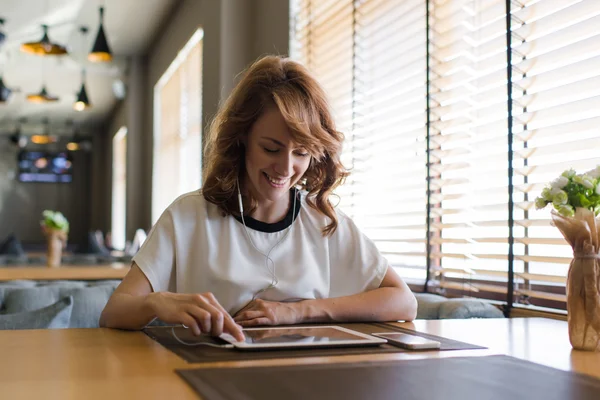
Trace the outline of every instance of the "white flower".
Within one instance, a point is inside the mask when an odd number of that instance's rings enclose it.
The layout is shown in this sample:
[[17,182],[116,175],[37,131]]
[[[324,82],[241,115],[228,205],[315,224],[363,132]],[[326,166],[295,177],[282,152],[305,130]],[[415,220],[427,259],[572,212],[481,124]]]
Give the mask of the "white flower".
[[596,168],[589,171],[584,174],[587,175],[594,179],[596,179],[600,178],[600,165],[596,167]]
[[545,201],[550,202],[552,201],[553,196],[550,192],[550,188],[547,187],[542,190],[541,196]]
[[582,175],[577,175],[573,177],[573,181],[584,186],[585,187],[589,189],[594,189],[594,179],[589,176],[589,175],[584,174]]
[[558,207],[562,205],[566,205],[568,202],[568,196],[566,192],[561,190],[560,192],[555,195],[554,196],[552,201],[555,206]]
[[559,193],[564,191],[559,188],[552,187],[549,192],[551,196],[550,201],[553,201],[554,196],[555,196]]
[[572,206],[568,205],[562,205],[557,208],[558,213],[563,216],[570,217],[574,216],[574,210]]
[[570,178],[574,177],[576,174],[575,170],[574,169],[571,169],[564,171],[562,174],[563,177]]
[[543,197],[537,197],[535,201],[535,206],[537,210],[543,209],[548,203]]
[[600,195],[600,181],[599,181],[596,187],[595,191],[597,195]]
[[563,189],[569,183],[569,179],[563,176],[560,176],[550,183],[551,187],[554,188]]

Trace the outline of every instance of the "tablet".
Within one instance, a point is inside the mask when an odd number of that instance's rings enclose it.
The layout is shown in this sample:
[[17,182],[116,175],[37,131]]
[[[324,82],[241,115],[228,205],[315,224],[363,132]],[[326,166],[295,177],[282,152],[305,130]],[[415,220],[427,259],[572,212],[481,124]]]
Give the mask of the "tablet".
[[387,343],[387,340],[375,337],[348,329],[336,326],[304,326],[302,327],[283,327],[261,328],[247,328],[243,330],[245,337],[244,341],[238,342],[230,334],[223,334],[220,337],[235,346],[235,348],[247,350],[260,349],[291,348],[324,347],[375,346]]

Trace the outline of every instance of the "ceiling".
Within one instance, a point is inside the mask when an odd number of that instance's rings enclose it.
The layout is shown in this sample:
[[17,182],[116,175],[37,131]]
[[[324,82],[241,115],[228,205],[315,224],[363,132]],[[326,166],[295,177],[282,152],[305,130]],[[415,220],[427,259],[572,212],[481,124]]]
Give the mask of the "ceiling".
[[[32,134],[43,130],[46,118],[54,134],[61,134],[61,127],[67,127],[67,120],[73,120],[77,126],[88,126],[106,118],[117,101],[113,87],[126,82],[128,59],[134,55],[144,54],[160,26],[178,0],[1,0],[0,18],[6,19],[4,25],[0,25],[0,31],[6,35],[5,41],[0,45],[0,73],[6,86],[14,90],[7,104],[0,104],[0,134],[17,128],[19,119],[26,118],[21,130],[25,134]],[[49,25],[48,35],[51,41],[67,47],[69,54],[62,56],[52,56],[42,57],[21,52],[20,43],[40,40],[43,35],[42,24]],[[104,30],[114,58],[110,63],[92,63],[87,60],[87,55],[93,46],[99,25],[99,8],[102,4],[105,8],[104,17]],[[80,112],[73,111],[73,105],[81,85],[81,74],[84,67],[86,71],[86,90],[93,108]],[[60,98],[58,102],[47,104],[33,104],[26,101],[26,94],[39,93],[44,83],[49,93]],[[87,35],[81,35],[80,26],[88,27]]]

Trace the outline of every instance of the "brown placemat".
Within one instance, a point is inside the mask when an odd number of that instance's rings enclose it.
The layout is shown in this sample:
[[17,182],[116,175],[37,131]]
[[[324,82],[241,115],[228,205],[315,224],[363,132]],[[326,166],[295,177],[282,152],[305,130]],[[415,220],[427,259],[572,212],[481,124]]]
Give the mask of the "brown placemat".
[[487,356],[482,357],[430,359],[356,363],[303,365],[267,367],[227,368],[207,368],[175,371],[205,400],[255,399],[266,400],[272,399],[299,400],[349,400],[378,399],[429,400],[433,399],[464,400],[598,400],[600,396],[600,380],[587,376],[555,369],[541,365],[507,356]]
[[[212,362],[258,360],[269,359],[347,355],[394,353],[409,351],[389,344],[379,346],[361,347],[315,348],[295,349],[273,349],[262,351],[246,351],[228,348],[218,348],[207,346],[200,343],[227,344],[223,340],[204,335],[197,337],[192,334],[191,330],[180,327],[148,327],[143,330],[147,335],[188,362]],[[367,334],[398,331],[396,326],[380,323],[349,323],[336,325]],[[441,350],[486,349],[483,347],[439,337],[432,336],[433,339],[441,342]],[[179,342],[177,338],[183,341],[195,345],[186,345]],[[173,328],[177,337],[173,337]],[[416,334],[418,332],[408,331]]]

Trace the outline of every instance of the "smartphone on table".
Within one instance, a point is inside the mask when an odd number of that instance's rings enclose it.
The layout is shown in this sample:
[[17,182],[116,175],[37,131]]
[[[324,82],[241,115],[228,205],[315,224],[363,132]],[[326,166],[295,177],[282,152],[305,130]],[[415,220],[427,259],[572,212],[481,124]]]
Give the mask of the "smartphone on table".
[[371,335],[378,337],[386,339],[390,344],[407,349],[412,350],[440,349],[441,343],[433,340],[418,336],[403,333],[389,332],[384,333],[374,333]]

